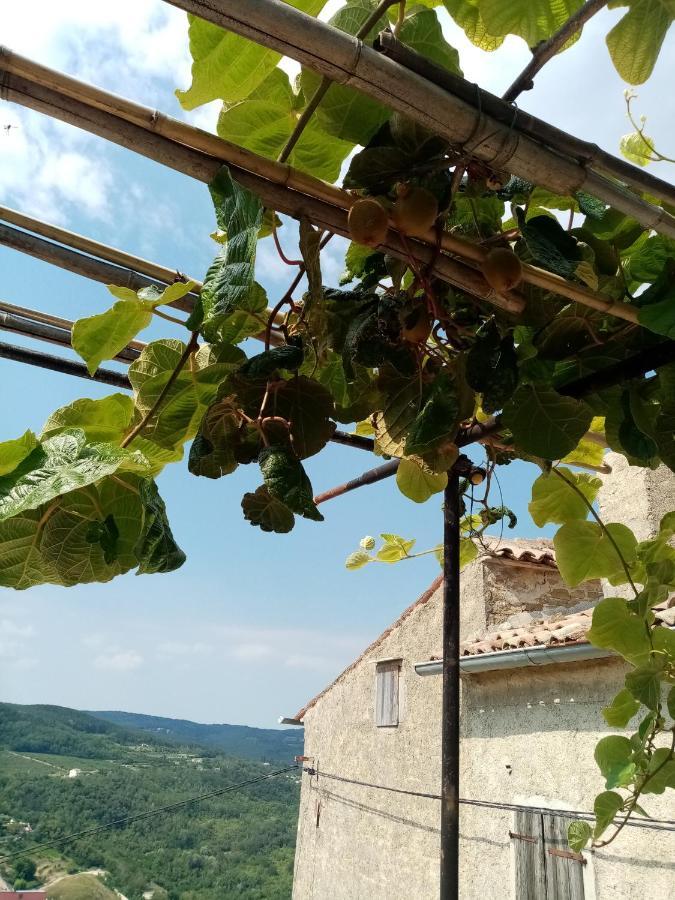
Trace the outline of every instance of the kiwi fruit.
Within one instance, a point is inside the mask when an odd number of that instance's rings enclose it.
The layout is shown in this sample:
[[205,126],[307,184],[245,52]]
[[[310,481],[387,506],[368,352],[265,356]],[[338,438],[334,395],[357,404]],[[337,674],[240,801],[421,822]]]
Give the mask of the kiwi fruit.
[[469,479],[472,485],[477,486],[481,484],[484,481],[485,477],[484,473],[480,470],[474,470],[469,477]]
[[513,251],[507,248],[498,247],[490,251],[485,258],[482,265],[482,272],[489,285],[497,292],[507,291],[517,286],[522,279],[522,265],[520,260]]
[[364,198],[356,201],[349,210],[348,219],[348,226],[352,240],[356,243],[371,247],[376,247],[383,243],[386,238],[388,230],[388,214],[384,207],[376,200],[372,198]]
[[421,303],[408,313],[404,318],[401,335],[404,340],[413,343],[423,343],[427,341],[431,332],[431,328],[432,324],[426,307]]
[[439,213],[438,204],[434,195],[425,188],[416,186],[400,185],[397,191],[398,196],[393,208],[392,214],[395,223],[400,230],[407,234],[417,236],[425,234],[434,225]]
[[502,191],[510,179],[510,173],[503,171],[491,172],[486,179],[486,186],[488,190],[495,192]]

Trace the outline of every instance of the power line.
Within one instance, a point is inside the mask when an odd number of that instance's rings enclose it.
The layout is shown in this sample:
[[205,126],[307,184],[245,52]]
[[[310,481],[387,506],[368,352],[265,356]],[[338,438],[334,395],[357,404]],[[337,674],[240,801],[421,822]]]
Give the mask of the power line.
[[[533,812],[574,819],[595,820],[594,814],[584,811],[567,810],[519,804],[460,798],[458,803],[472,806],[505,810]],[[311,767],[304,767],[303,773],[359,786],[410,796],[441,801],[441,795],[410,790],[357,780],[338,775],[317,770]],[[645,828],[660,831],[675,831],[675,820],[650,819],[646,821],[629,819],[625,824],[631,827]]]
[[218,790],[148,810],[144,812],[125,817],[61,837],[34,845],[29,848],[12,853],[0,858],[0,862],[6,862],[14,858],[31,853],[37,850],[57,845],[84,836],[95,834],[111,828],[154,816],[161,813],[177,809],[187,805],[222,795],[239,789],[243,787],[261,782],[298,768],[296,763],[280,770],[262,775]]

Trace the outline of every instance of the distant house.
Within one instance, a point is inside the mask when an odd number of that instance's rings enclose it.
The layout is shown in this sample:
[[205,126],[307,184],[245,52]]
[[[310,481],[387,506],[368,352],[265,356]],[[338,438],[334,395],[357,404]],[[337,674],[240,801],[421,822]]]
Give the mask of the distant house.
[[68,774],[68,778],[72,778],[70,779],[76,778],[82,774],[82,770],[78,768],[73,768],[69,770]]
[[[594,605],[603,595],[603,585],[592,581],[570,590],[560,579],[550,542],[517,540],[506,542],[465,569],[462,580],[460,883],[462,900],[615,900],[642,897],[659,900],[675,896],[675,830],[650,826],[626,828],[617,841],[599,851],[571,853],[565,837],[570,818],[560,811],[587,811],[604,784],[592,757],[595,744],[608,731],[600,711],[621,688],[626,667],[621,660],[591,646],[586,639]],[[311,772],[303,775],[293,890],[293,900],[436,900],[439,889],[439,827],[441,670],[441,582],[439,578],[330,685],[294,716],[305,724],[305,768]],[[612,456],[614,471],[602,488],[601,509],[606,521],[625,521],[644,539],[666,510],[675,508],[675,479],[670,472],[629,469],[621,457]],[[646,796],[644,804],[654,818],[673,819],[672,795]],[[675,628],[675,606],[665,603],[654,610],[660,623]]]

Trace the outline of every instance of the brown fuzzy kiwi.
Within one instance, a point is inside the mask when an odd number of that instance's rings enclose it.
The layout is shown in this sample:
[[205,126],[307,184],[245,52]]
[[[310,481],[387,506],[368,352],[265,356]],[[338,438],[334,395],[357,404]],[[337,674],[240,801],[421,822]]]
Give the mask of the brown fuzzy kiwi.
[[376,247],[383,243],[386,238],[388,230],[388,213],[379,202],[372,198],[364,198],[356,201],[350,209],[348,216],[348,225],[351,237],[357,243],[371,247]]
[[404,319],[401,335],[404,340],[413,343],[422,343],[426,342],[430,335],[432,323],[427,310],[422,303],[411,311]]
[[413,186],[402,186],[398,191],[398,196],[393,208],[392,214],[395,223],[400,230],[409,235],[423,235],[434,225],[439,213],[438,204],[434,195],[425,188]]
[[482,264],[482,272],[487,282],[495,291],[502,292],[507,291],[517,286],[522,279],[522,265],[520,260],[513,251],[507,248],[498,247],[488,253]]
[[481,484],[485,479],[484,473],[480,470],[474,470],[469,477],[470,483],[476,486]]

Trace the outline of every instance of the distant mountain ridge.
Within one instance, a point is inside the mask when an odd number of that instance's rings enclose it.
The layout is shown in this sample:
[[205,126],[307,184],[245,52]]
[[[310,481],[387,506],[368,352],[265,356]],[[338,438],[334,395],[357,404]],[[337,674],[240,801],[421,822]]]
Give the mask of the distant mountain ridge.
[[163,742],[197,745],[238,757],[274,762],[291,761],[295,755],[302,755],[304,743],[303,730],[298,728],[282,729],[265,729],[239,725],[223,724],[203,724],[192,721],[119,711],[87,711],[89,715],[122,728],[141,732]]

